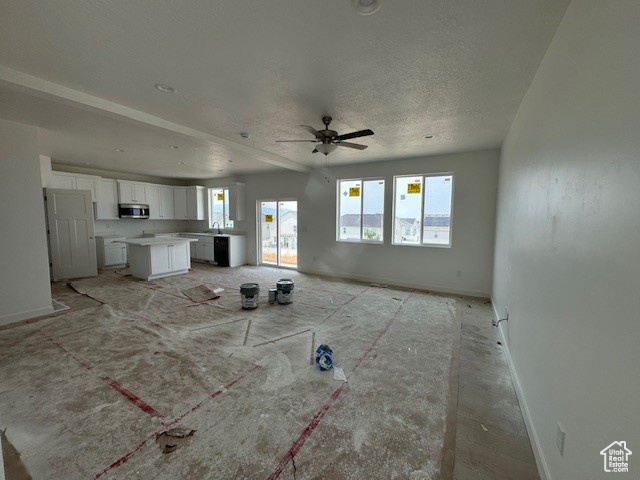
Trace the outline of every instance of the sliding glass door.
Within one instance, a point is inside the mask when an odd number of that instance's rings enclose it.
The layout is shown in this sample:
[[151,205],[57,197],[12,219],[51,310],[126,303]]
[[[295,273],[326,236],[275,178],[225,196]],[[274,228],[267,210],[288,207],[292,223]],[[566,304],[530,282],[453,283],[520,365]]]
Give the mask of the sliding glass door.
[[258,219],[260,244],[259,253],[259,263],[292,268],[297,268],[298,249],[297,238],[297,200],[266,200],[258,202],[259,221]]

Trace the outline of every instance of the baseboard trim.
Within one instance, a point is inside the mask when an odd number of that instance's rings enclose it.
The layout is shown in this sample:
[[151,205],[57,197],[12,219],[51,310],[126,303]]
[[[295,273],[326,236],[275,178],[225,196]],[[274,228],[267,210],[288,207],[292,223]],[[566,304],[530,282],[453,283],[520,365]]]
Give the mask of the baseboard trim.
[[337,278],[356,281],[383,284],[403,288],[412,288],[425,291],[430,291],[439,293],[461,295],[483,298],[489,298],[489,293],[485,292],[448,287],[424,284],[417,284],[414,282],[405,282],[390,278],[380,277],[375,277],[337,273],[318,270],[298,269],[299,272],[309,274],[320,275]]
[[[535,429],[528,405],[527,404],[521,384],[511,356],[506,334],[503,326],[506,322],[502,322],[498,327],[504,351],[523,416],[526,428],[531,442],[536,464],[541,480],[552,480],[545,457],[544,456],[538,436]],[[497,322],[500,318],[496,309],[496,305],[492,296],[491,300],[494,316]]]
[[52,305],[33,310],[21,312],[0,316],[0,325],[6,325],[37,317],[46,315],[50,314],[54,312],[53,306]]

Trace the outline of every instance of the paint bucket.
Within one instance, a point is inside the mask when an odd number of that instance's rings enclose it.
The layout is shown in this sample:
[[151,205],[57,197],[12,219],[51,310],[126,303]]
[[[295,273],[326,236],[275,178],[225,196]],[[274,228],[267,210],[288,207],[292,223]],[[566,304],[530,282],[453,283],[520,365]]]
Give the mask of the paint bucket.
[[293,280],[289,279],[281,279],[276,283],[277,289],[277,300],[279,304],[291,304],[293,301],[293,296],[294,284]]
[[321,344],[316,351],[315,363],[318,365],[321,370],[328,370],[333,368],[332,353],[333,353],[329,346],[325,344]]
[[277,288],[270,288],[268,291],[268,300],[269,304],[275,304],[277,300]]
[[243,309],[254,309],[258,307],[259,289],[259,285],[255,283],[246,283],[241,285],[240,289],[241,299],[241,304]]

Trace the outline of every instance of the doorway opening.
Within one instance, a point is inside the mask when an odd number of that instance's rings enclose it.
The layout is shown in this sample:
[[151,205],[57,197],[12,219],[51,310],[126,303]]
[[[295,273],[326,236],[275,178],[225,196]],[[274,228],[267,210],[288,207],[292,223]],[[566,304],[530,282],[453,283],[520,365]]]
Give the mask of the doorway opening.
[[258,211],[259,243],[259,264],[291,268],[297,268],[298,259],[297,224],[297,200],[262,200],[257,202]]

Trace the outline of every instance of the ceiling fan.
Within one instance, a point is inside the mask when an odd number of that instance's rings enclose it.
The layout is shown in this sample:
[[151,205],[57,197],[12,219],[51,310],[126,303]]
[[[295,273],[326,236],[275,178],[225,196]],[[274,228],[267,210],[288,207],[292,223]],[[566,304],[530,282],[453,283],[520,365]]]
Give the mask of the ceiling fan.
[[333,119],[329,116],[322,117],[325,128],[321,130],[316,130],[312,127],[307,125],[300,125],[305,129],[315,136],[315,140],[276,140],[276,142],[284,143],[305,142],[318,143],[312,153],[320,152],[327,155],[335,150],[338,146],[362,150],[366,149],[368,145],[364,145],[345,141],[351,139],[366,136],[374,135],[373,131],[369,129],[362,130],[340,135],[335,131],[329,129],[329,125]]

